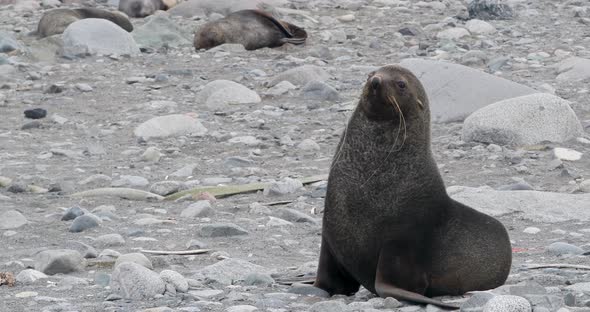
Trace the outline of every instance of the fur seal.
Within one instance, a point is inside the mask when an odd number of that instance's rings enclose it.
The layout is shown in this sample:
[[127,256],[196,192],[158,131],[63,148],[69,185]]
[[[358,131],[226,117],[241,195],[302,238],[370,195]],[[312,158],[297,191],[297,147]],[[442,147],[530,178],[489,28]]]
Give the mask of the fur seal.
[[270,14],[260,10],[242,10],[229,14],[224,18],[204,24],[195,34],[194,39],[194,46],[197,50],[202,49],[209,49],[225,43],[235,43],[242,44],[246,50],[253,50],[266,47],[271,48],[281,46],[286,43],[299,45],[305,43],[307,38],[307,34],[305,30],[292,24],[277,19]]
[[502,285],[508,276],[512,261],[511,246],[506,229],[498,220],[451,199],[446,190],[430,148],[430,114],[428,97],[420,81],[409,70],[397,65],[387,65],[370,74],[359,102],[351,117],[338,147],[329,175],[323,220],[322,239],[318,270],[314,285],[332,294],[354,294],[361,285],[380,296],[450,308],[458,307],[430,298],[431,296],[460,295],[470,291],[493,289]]
[[45,12],[39,22],[36,33],[41,38],[63,33],[67,26],[76,21],[87,18],[97,18],[106,19],[116,24],[125,30],[129,32],[133,31],[133,26],[127,16],[126,16],[120,12],[110,11],[94,8],[86,8],[70,9],[60,8]]
[[118,9],[126,14],[131,17],[137,17],[139,18],[148,16],[153,14],[159,10],[167,10],[173,7],[178,4],[181,0],[120,0]]

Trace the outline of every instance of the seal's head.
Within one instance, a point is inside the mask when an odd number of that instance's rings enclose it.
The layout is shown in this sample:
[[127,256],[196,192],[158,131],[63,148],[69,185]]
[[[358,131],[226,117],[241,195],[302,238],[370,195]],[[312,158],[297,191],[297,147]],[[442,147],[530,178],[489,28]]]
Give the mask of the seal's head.
[[422,85],[416,76],[408,70],[398,65],[388,65],[370,73],[363,90],[362,100],[360,103],[362,110],[369,119],[378,120],[397,120],[401,117],[407,119],[412,116],[429,117],[428,99]]

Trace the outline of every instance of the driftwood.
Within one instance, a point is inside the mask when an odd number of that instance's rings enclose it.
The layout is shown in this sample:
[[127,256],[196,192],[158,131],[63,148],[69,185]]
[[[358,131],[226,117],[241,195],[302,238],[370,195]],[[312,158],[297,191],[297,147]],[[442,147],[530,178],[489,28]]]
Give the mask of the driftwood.
[[207,253],[211,250],[209,249],[199,249],[195,250],[177,251],[166,251],[146,250],[141,250],[140,252],[149,254],[158,255],[195,255]]
[[523,268],[531,270],[535,269],[552,268],[565,268],[583,270],[590,270],[590,266],[579,265],[571,264],[535,264],[533,265],[528,265]]
[[76,193],[71,195],[71,197],[79,197],[83,198],[88,197],[116,197],[124,199],[133,200],[143,201],[148,200],[162,200],[165,198],[156,194],[140,190],[128,188],[100,188],[96,189],[93,189]]
[[[217,186],[209,186],[199,187],[179,192],[166,196],[164,200],[175,200],[188,195],[197,195],[206,192],[218,198],[264,190],[271,183],[250,183],[252,184]],[[300,180],[304,185],[326,180],[329,175],[319,175],[300,179]]]

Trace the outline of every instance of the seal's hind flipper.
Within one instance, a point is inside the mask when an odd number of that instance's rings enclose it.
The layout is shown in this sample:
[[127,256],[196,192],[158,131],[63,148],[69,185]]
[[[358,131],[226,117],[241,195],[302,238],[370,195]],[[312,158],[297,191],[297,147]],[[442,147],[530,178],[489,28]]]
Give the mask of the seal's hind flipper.
[[429,284],[427,272],[422,269],[419,260],[422,256],[417,254],[415,246],[417,242],[399,241],[393,241],[383,245],[380,252],[375,279],[375,289],[378,295],[383,298],[390,297],[401,300],[424,304],[430,304],[449,309],[460,309],[455,305],[446,303],[424,296]]
[[253,10],[256,14],[269,20],[273,24],[284,34],[286,38],[282,39],[284,43],[290,43],[298,45],[305,43],[307,37],[307,33],[304,29],[289,23],[281,21],[277,19],[269,13],[261,10]]

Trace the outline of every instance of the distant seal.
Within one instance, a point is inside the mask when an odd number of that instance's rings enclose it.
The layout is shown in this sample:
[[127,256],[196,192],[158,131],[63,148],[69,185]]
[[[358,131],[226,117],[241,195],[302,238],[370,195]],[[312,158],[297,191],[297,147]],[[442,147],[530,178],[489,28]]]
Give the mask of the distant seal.
[[370,74],[357,107],[353,113],[338,147],[329,175],[323,220],[322,241],[317,277],[314,285],[330,293],[350,295],[356,292],[360,285],[380,296],[450,308],[458,307],[429,298],[433,296],[460,295],[466,292],[496,288],[505,282],[511,267],[511,246],[506,229],[499,221],[449,198],[430,147],[430,114],[428,98],[420,81],[408,70],[396,65],[387,65]]
[[178,4],[182,0],[120,0],[118,9],[126,14],[131,17],[135,17],[139,18],[148,16],[153,14],[159,10],[167,10],[173,7]]
[[292,24],[277,19],[268,13],[260,10],[242,10],[230,14],[225,17],[215,21],[209,22],[199,28],[194,37],[194,46],[197,50],[202,49],[209,49],[225,43],[233,43],[242,44],[246,50],[253,50],[266,47],[274,48],[289,43],[297,45],[305,43],[307,38],[307,34],[305,30]]
[[41,38],[63,33],[67,26],[76,21],[87,18],[97,18],[106,19],[116,24],[125,30],[129,32],[133,31],[133,26],[130,21],[129,18],[120,12],[110,11],[94,8],[87,8],[69,9],[62,8],[58,9],[55,9],[45,12],[39,22],[36,33]]

